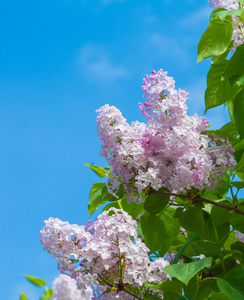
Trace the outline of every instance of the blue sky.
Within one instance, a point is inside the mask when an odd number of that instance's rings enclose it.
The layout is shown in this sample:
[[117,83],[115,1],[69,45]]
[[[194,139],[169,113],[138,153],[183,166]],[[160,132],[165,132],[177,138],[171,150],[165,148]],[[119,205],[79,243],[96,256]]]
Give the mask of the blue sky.
[[[207,1],[147,0],[136,1],[130,0],[41,0],[0,0],[0,129],[0,186],[1,208],[0,212],[1,260],[0,290],[2,299],[12,300],[18,299],[20,292],[25,292],[30,299],[38,299],[39,291],[27,283],[22,275],[27,274],[47,279],[49,286],[57,274],[57,263],[42,247],[39,241],[39,232],[44,225],[43,221],[51,216],[82,225],[88,221],[87,204],[91,184],[100,179],[82,164],[87,163],[106,166],[105,160],[99,156],[100,146],[96,130],[95,110],[107,103],[117,106],[129,122],[136,120],[144,121],[144,117],[139,113],[138,103],[143,101],[141,87],[144,74],[161,68],[176,80],[176,87],[190,92],[188,104],[190,115],[197,113],[203,116],[204,102],[205,78],[210,64],[209,60],[196,65],[197,44],[208,23],[210,11]],[[214,129],[226,123],[228,114],[222,107],[210,111],[206,116]]]

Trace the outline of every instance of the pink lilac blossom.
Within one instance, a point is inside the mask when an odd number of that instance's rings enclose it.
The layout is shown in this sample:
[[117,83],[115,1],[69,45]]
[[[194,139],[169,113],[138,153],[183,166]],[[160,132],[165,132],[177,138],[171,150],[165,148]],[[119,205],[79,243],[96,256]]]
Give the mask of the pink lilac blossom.
[[[122,210],[112,208],[98,216],[94,223],[90,222],[84,226],[73,225],[55,218],[51,218],[44,223],[46,224],[40,234],[43,248],[53,255],[58,261],[58,268],[62,273],[67,275],[76,280],[79,288],[86,289],[90,286],[93,288],[93,295],[91,299],[125,299],[132,300],[132,296],[125,291],[127,285],[138,290],[138,292],[142,297],[147,289],[144,285],[145,282],[157,284],[170,278],[170,276],[164,271],[164,267],[170,263],[162,258],[150,262],[148,254],[149,249],[146,246],[137,236],[137,223],[127,213]],[[163,292],[154,290],[153,293],[161,296]]]
[[85,290],[78,289],[76,280],[71,278],[72,277],[62,274],[60,276],[55,279],[52,285],[53,291],[52,300],[91,300],[91,292],[92,292],[91,288],[89,288]]
[[175,83],[172,77],[168,77],[166,72],[160,69],[157,73],[153,70],[150,76],[146,75],[142,88],[146,100],[144,104],[139,103],[139,108],[146,118],[147,123],[135,122],[129,125],[118,109],[113,106],[105,105],[98,110],[97,123],[99,138],[103,143],[101,153],[110,165],[111,175],[107,183],[109,193],[115,193],[122,181],[125,191],[125,196],[130,200],[138,202],[143,201],[139,193],[143,192],[148,186],[158,191],[160,187],[167,187],[171,192],[178,193],[185,192],[193,188],[200,190],[208,188],[213,190],[218,186],[228,167],[232,168],[235,164],[232,147],[227,138],[204,134],[204,130],[209,126],[205,118],[200,117],[196,114],[188,117],[186,104],[188,93],[182,90],[175,90]]
[[236,233],[236,238],[237,238],[242,242],[244,242],[244,234],[238,231]]
[[[240,8],[238,1],[234,0],[209,0],[208,3],[215,9],[217,9],[222,7],[228,10],[235,10]],[[238,26],[234,25],[233,26],[233,33],[232,38],[234,41],[234,47],[236,47],[242,44],[243,44],[243,37],[241,31]],[[243,24],[241,20],[239,20],[242,30],[244,30],[244,28]],[[237,23],[236,18],[234,15],[232,18],[233,19],[233,23]]]

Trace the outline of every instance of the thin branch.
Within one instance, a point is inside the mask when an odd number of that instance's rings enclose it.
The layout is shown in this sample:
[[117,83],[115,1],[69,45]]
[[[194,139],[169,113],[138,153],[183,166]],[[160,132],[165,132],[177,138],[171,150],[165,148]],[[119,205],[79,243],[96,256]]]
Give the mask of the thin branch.
[[217,202],[202,198],[203,197],[198,196],[191,198],[190,196],[184,195],[180,195],[173,193],[161,191],[153,191],[156,193],[164,194],[177,197],[184,198],[189,200],[193,202],[200,202],[212,204],[212,205],[220,207],[234,212],[239,214],[244,215],[244,211],[240,210],[235,207],[231,207],[224,204],[219,203]]
[[242,35],[243,40],[244,39],[244,35],[240,22],[236,16],[237,24],[238,22],[238,27]]

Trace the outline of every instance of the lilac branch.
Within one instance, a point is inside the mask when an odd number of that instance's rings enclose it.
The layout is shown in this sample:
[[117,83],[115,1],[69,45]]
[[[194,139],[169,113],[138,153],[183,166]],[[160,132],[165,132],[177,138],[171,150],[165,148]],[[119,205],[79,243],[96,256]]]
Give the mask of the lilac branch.
[[199,202],[212,204],[212,205],[220,207],[239,214],[244,215],[244,211],[240,210],[239,209],[235,207],[231,207],[224,204],[223,204],[213,201],[203,198],[199,196],[198,196],[191,198],[191,196],[185,195],[180,195],[173,193],[161,191],[153,191],[156,193],[168,195],[178,197],[187,199],[193,202],[194,203]]

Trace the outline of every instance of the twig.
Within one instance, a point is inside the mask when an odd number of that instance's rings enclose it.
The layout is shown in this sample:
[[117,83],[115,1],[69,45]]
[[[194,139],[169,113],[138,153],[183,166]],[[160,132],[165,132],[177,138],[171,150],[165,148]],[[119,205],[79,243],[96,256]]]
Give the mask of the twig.
[[122,290],[127,293],[131,295],[132,296],[137,299],[142,300],[142,298],[141,298],[132,292],[128,290],[126,290],[123,286],[123,289]]
[[156,193],[164,194],[173,196],[183,198],[190,200],[194,203],[195,202],[200,202],[212,204],[212,205],[220,207],[234,212],[239,214],[244,215],[244,211],[240,210],[235,207],[231,207],[224,204],[219,203],[217,202],[202,198],[203,197],[198,196],[191,198],[190,196],[184,195],[180,195],[173,193],[161,191],[153,191]]

